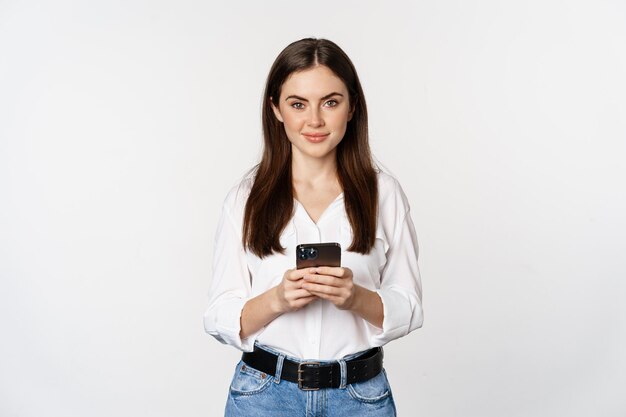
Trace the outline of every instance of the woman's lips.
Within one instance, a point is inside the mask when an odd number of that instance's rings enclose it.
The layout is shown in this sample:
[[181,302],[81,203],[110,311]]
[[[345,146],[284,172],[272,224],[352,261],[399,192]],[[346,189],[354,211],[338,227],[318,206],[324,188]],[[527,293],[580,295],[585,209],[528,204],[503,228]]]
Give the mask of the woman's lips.
[[313,135],[307,134],[303,134],[304,137],[309,141],[314,143],[318,143],[326,139],[329,135],[330,134],[311,134]]

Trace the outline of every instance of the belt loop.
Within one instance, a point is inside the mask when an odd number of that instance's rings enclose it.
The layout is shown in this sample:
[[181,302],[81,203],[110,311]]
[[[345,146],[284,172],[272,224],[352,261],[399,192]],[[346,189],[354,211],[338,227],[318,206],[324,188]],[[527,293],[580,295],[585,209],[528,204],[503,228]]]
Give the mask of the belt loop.
[[285,357],[285,355],[279,353],[276,366],[276,371],[274,383],[279,384],[280,382],[282,371],[283,364]]
[[342,359],[338,359],[338,361],[340,365],[340,384],[339,389],[344,389],[346,388],[347,376],[347,368],[346,361]]

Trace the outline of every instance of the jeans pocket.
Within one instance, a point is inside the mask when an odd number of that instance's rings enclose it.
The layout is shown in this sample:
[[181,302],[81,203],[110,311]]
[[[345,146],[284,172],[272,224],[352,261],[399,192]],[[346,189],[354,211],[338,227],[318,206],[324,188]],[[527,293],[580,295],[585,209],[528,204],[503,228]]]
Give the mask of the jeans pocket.
[[249,396],[258,394],[264,391],[269,387],[273,377],[267,374],[257,370],[249,366],[240,360],[236,367],[235,373],[231,382],[230,389],[230,393],[234,396],[245,395]]
[[347,388],[351,397],[365,403],[373,403],[385,400],[387,398],[391,395],[391,389],[384,369],[376,376],[366,381],[356,383],[348,384]]

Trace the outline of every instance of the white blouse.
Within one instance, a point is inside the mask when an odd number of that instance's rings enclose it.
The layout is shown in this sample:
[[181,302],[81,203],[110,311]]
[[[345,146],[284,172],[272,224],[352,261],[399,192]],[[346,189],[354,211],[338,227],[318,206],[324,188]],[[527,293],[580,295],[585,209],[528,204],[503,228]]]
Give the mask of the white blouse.
[[[418,265],[418,245],[407,198],[397,180],[388,174],[378,170],[379,208],[375,245],[367,255],[346,251],[352,241],[352,229],[345,211],[343,193],[332,202],[315,224],[299,201],[294,200],[295,212],[280,237],[281,245],[286,248],[286,254],[275,253],[262,259],[244,249],[242,243],[242,226],[245,205],[253,180],[250,176],[230,190],[225,199],[214,242],[213,278],[209,293],[209,303],[204,315],[204,329],[222,343],[231,345],[242,351],[251,352],[256,341],[289,355],[303,359],[331,360],[379,346],[401,337],[422,326],[423,320],[421,280]],[[323,242],[340,242],[342,249],[340,266],[352,269],[354,283],[378,293],[383,303],[384,315],[382,330],[351,311],[338,309],[329,300],[317,299],[300,310],[282,314],[264,327],[244,339],[239,338],[241,310],[247,301],[280,283],[286,270],[296,267],[296,245],[303,243],[318,243]]]

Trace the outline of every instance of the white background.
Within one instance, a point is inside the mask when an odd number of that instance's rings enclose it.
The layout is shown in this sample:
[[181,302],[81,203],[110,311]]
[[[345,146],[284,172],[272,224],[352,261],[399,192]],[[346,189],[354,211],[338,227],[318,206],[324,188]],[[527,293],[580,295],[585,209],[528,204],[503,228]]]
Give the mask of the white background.
[[387,345],[385,362],[400,415],[437,417],[626,416],[626,244],[626,167],[626,4],[621,1],[449,1],[382,2],[372,1],[261,2],[153,1],[0,1],[0,415],[4,417],[221,416],[239,352],[204,333],[201,317],[207,302],[214,231],[225,192],[259,159],[261,139],[260,106],[265,77],[276,55],[290,42],[309,36],[330,38],[345,50],[358,68],[369,108],[372,149],[379,160],[395,174],[409,197],[419,241],[425,316],[424,327]]

